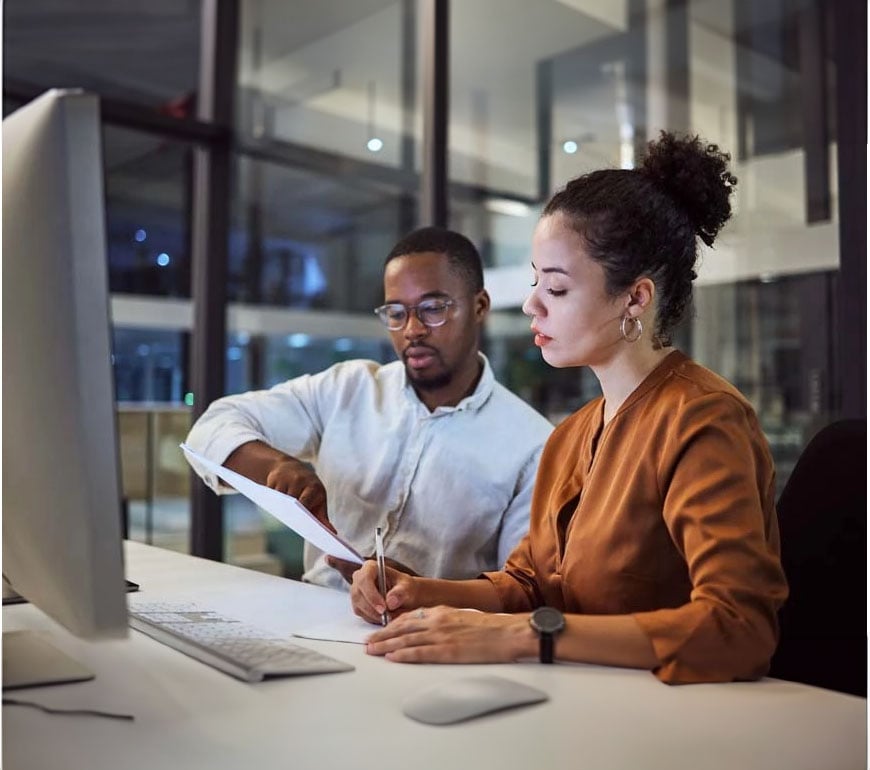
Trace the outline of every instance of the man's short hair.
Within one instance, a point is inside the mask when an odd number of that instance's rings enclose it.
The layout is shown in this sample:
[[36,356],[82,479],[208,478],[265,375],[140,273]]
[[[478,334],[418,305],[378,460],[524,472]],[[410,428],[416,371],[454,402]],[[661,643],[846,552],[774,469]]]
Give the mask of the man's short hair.
[[402,238],[392,249],[385,260],[385,265],[395,258],[420,253],[431,252],[446,255],[450,265],[463,279],[474,294],[484,289],[482,261],[478,250],[470,240],[460,233],[439,227],[430,226],[415,230]]

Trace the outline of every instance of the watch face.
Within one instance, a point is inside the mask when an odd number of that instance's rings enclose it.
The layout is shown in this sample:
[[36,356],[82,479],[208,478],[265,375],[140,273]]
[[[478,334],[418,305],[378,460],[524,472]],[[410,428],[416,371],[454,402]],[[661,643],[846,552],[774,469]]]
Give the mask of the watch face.
[[554,608],[548,607],[542,607],[535,610],[532,614],[530,619],[534,628],[543,633],[554,633],[563,629],[565,624],[564,617],[560,611]]

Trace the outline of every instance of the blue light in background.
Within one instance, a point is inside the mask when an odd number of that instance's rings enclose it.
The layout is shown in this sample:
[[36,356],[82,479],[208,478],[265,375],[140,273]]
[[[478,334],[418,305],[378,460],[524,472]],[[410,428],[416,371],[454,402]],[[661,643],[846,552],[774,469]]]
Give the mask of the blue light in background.
[[166,252],[162,252],[157,255],[156,261],[159,266],[164,267],[170,264],[170,256]]
[[309,344],[311,339],[309,335],[301,333],[297,333],[289,335],[288,334],[287,341],[288,346],[295,348],[300,348],[305,347]]
[[147,237],[147,234],[145,230],[140,228],[135,231],[134,238],[135,242],[141,243],[145,241]]

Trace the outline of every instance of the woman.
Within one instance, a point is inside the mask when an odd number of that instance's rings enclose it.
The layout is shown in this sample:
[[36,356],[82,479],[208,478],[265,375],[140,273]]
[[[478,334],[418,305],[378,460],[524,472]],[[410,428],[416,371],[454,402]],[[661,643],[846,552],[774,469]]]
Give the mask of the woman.
[[[532,239],[534,287],[523,307],[545,361],[556,367],[589,366],[599,380],[603,394],[558,425],[544,449],[536,481],[529,532],[509,558],[503,570],[466,581],[431,580],[389,570],[386,599],[378,593],[375,564],[367,562],[355,575],[351,597],[356,613],[376,623],[385,609],[394,619],[369,639],[366,651],[398,661],[493,662],[548,655],[546,647],[554,644],[556,659],[651,669],[665,683],[748,680],[765,675],[777,640],[776,612],[788,593],[779,557],[772,456],[751,406],[734,387],[671,346],[670,334],[690,307],[698,238],[710,245],[731,214],[729,198],[736,181],[727,168],[728,156],[698,140],[663,133],[638,170],[600,170],[574,179],[548,202]],[[548,629],[536,608],[547,606],[557,621]]]

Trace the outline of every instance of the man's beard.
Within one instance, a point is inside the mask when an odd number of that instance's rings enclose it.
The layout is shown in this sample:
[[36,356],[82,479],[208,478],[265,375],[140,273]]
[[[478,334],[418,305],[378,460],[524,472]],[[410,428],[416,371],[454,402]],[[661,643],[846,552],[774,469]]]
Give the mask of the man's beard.
[[409,368],[406,363],[406,370],[408,378],[415,388],[425,391],[433,391],[438,390],[446,386],[452,381],[453,375],[451,371],[445,370],[433,375],[428,376],[422,375]]
[[[420,372],[414,369],[409,365],[406,355],[403,354],[403,360],[408,378],[415,388],[425,391],[431,391],[438,390],[446,386],[452,381],[454,373],[450,370],[445,368],[438,372],[427,375]],[[438,362],[443,363],[439,353],[433,349],[429,348]]]

